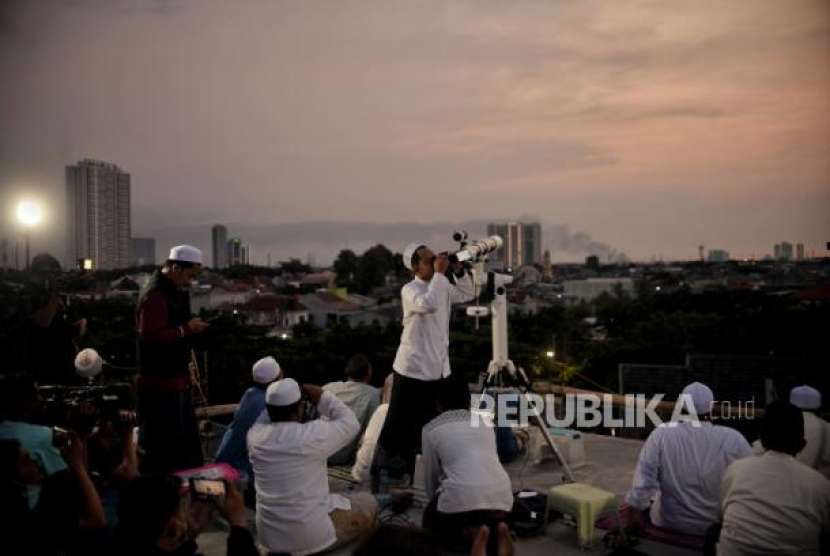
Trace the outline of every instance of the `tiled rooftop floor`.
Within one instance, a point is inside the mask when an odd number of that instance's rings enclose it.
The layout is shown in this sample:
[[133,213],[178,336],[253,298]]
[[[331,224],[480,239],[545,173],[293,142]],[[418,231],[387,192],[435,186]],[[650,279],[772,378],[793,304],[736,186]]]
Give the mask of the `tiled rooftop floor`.
[[[621,496],[629,489],[642,441],[587,434],[583,435],[586,460],[585,464],[574,469],[575,480],[597,486]],[[593,549],[587,551],[577,548],[575,528],[559,523],[552,523],[544,536],[531,539],[522,539],[517,542],[516,553],[523,556],[550,555],[560,556],[594,554],[606,554],[610,552],[598,541],[605,532],[595,531],[597,541]],[[543,491],[562,482],[561,468],[554,462],[549,460],[538,465],[527,458],[521,458],[506,466],[515,489],[528,488]],[[220,556],[225,554],[225,536],[219,523],[214,523],[210,530],[199,536],[199,544],[205,556]],[[645,540],[635,548],[646,554],[657,556],[688,556],[697,552]],[[413,508],[407,513],[411,522],[420,523],[421,508]],[[332,478],[331,483],[332,492],[345,490],[346,483]],[[344,556],[350,554],[355,546],[348,546],[331,554],[335,556]],[[253,511],[249,517],[253,523]]]

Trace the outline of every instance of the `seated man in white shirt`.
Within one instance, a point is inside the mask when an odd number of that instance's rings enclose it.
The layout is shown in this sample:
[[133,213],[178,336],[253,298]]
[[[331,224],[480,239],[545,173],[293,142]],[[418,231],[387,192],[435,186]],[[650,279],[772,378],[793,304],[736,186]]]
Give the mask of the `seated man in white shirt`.
[[328,465],[346,465],[354,462],[358,442],[366,429],[369,421],[380,403],[380,390],[368,384],[372,376],[372,367],[367,357],[362,354],[357,354],[349,360],[346,370],[348,380],[328,383],[324,385],[323,389],[334,394],[337,398],[353,411],[360,425],[360,430],[355,439],[329,458]]
[[[381,395],[381,403],[372,415],[367,426],[362,438],[359,442],[359,446],[352,471],[352,475],[354,479],[363,483],[368,483],[370,479],[370,470],[379,436],[384,424],[388,410],[394,376],[394,373],[390,373],[385,380]],[[374,491],[379,490],[375,487]]]
[[513,504],[513,498],[510,480],[498,459],[494,429],[479,421],[477,426],[473,426],[470,411],[470,396],[467,384],[460,380],[450,378],[442,381],[438,393],[438,409],[440,414],[423,428],[422,439],[425,488],[427,496],[431,501],[424,512],[423,523],[424,528],[434,531],[445,546],[453,550],[469,552],[476,534],[482,524],[489,524],[491,530],[496,531],[498,522],[506,521]]
[[247,440],[250,459],[254,470],[256,494],[256,526],[261,544],[270,552],[302,556],[335,548],[371,532],[375,526],[378,511],[376,499],[366,493],[343,496],[329,493],[326,464],[327,458],[351,441],[359,431],[359,425],[352,411],[333,395],[314,385],[305,385],[303,389],[312,404],[316,405],[322,419],[304,423],[305,407],[298,384],[292,379],[287,378],[272,383],[266,391],[266,410],[248,432]]
[[830,424],[818,416],[822,406],[822,397],[819,391],[807,385],[802,385],[792,389],[790,395],[790,402],[801,410],[804,421],[804,435],[806,446],[795,456],[798,461],[816,470],[830,481]]
[[[666,423],[652,431],[641,450],[631,489],[624,498],[632,509],[631,527],[636,528],[642,519],[650,519],[655,525],[687,535],[702,536],[718,519],[719,488],[725,470],[733,461],[753,455],[751,447],[741,434],[730,428],[713,425],[710,419],[710,412],[714,397],[710,388],[698,382],[686,386],[681,394],[691,401],[697,417],[675,423]],[[654,494],[654,503],[650,506]]]
[[762,456],[743,459],[732,464],[727,470],[721,486],[721,513],[723,522],[717,549],[718,556],[792,554],[804,556],[819,556],[822,542],[826,543],[830,530],[830,482],[818,472],[799,462],[794,457],[804,446],[804,420],[799,410],[787,402],[773,402],[766,409],[762,425],[761,442],[766,451]]

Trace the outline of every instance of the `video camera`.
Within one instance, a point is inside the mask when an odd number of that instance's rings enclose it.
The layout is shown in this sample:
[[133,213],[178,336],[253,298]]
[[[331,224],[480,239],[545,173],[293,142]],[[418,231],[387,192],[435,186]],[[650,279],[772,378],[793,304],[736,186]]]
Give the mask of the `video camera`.
[[78,353],[75,359],[75,366],[77,374],[88,382],[83,386],[45,385],[38,388],[44,399],[45,417],[48,425],[70,429],[82,434],[89,434],[99,421],[110,421],[117,431],[126,426],[134,426],[136,419],[135,414],[130,409],[132,405],[132,386],[128,383],[93,384],[94,379],[102,372],[105,363],[96,350],[88,348]]
[[127,383],[112,383],[103,385],[74,386],[54,385],[46,385],[38,387],[44,399],[44,419],[48,425],[72,430],[83,435],[88,435],[101,420],[111,421],[117,430],[124,426],[135,426],[135,414],[130,410],[132,398],[132,386]]

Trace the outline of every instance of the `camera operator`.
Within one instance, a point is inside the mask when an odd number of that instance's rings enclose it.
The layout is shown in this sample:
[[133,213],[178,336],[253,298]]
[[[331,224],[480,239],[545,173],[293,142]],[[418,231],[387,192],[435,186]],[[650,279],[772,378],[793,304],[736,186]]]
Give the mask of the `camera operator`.
[[20,295],[22,323],[23,353],[23,369],[30,373],[40,382],[66,382],[74,378],[73,360],[77,351],[76,341],[83,337],[86,332],[87,322],[85,318],[70,322],[59,295],[61,268],[59,262],[50,254],[38,254],[32,259],[27,283]]
[[414,273],[414,279],[403,287],[401,292],[404,330],[393,366],[395,373],[388,414],[381,433],[371,472],[375,486],[382,469],[386,469],[390,478],[399,479],[407,472],[412,476],[416,452],[420,449],[421,432],[424,425],[436,416],[435,402],[439,381],[451,374],[448,352],[451,305],[468,301],[474,298],[472,278],[465,272],[462,263],[453,263],[454,285],[444,276],[450,264],[447,254],[438,255],[421,243],[412,243],[404,250],[403,261]]
[[138,304],[138,339],[139,369],[138,384],[140,433],[139,442],[146,452],[142,465],[143,471],[170,472],[202,466],[203,461],[191,390],[190,356],[192,336],[205,330],[209,324],[191,315],[189,294],[185,289],[201,271],[202,255],[200,249],[187,245],[173,247],[163,267],[156,272],[141,294]]

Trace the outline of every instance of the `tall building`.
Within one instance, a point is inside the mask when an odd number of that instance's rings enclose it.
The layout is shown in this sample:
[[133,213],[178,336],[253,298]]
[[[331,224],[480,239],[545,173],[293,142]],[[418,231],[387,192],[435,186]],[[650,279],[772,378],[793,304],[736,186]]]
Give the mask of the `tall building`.
[[243,264],[243,246],[240,238],[232,238],[226,242],[227,250],[227,262],[228,266],[233,266]]
[[774,253],[773,258],[776,260],[780,260],[782,257],[782,253],[781,244],[775,244],[774,247]]
[[228,252],[227,229],[225,226],[216,224],[212,228],[212,255],[213,267],[216,269],[222,269],[228,267]]
[[781,256],[780,258],[786,261],[791,261],[794,257],[794,253],[793,244],[788,242],[781,242]]
[[532,223],[530,224],[522,224],[521,232],[522,234],[522,264],[527,265],[534,265],[542,263],[542,236],[541,225],[538,223]]
[[543,275],[545,279],[550,279],[553,277],[552,256],[550,250],[545,250],[543,254]]
[[156,247],[156,243],[154,238],[131,238],[131,265],[133,266],[156,265],[156,255],[155,251]]
[[796,246],[796,259],[800,261],[805,259],[805,247],[803,243],[798,243]]
[[508,226],[505,224],[488,224],[487,229],[487,236],[491,236],[496,235],[502,238],[504,243],[502,248],[500,248],[488,256],[488,260],[493,263],[504,263],[506,260],[505,255],[508,238]]
[[730,258],[729,252],[721,249],[711,249],[708,253],[708,262],[729,262]]
[[527,224],[513,222],[505,224],[487,224],[487,235],[499,235],[504,241],[504,246],[488,258],[492,262],[502,262],[509,268],[515,269],[524,265],[542,264],[542,236],[541,225],[537,223]]
[[250,247],[249,245],[242,245],[241,250],[241,265],[250,265],[251,256]]
[[92,268],[105,270],[127,267],[132,263],[130,254],[131,242],[130,175],[114,164],[85,158],[73,166],[66,166],[66,182],[68,218],[67,249],[67,263],[73,268],[79,260],[88,259],[92,261]]

